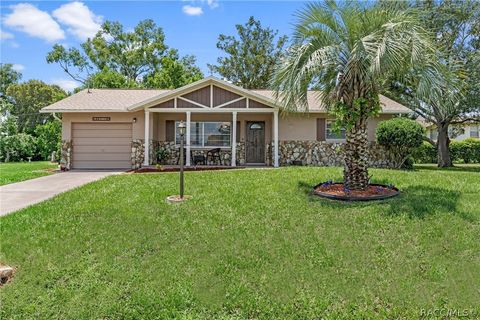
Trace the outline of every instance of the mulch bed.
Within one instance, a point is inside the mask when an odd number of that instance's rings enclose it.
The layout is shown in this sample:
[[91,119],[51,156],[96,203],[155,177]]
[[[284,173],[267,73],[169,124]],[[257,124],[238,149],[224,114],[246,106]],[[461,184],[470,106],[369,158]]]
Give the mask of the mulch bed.
[[361,201],[380,200],[390,198],[399,195],[400,191],[395,187],[390,185],[372,184],[369,185],[366,190],[345,190],[343,183],[324,182],[314,187],[313,193],[318,196],[331,199],[347,201]]
[[[131,173],[148,173],[169,172],[176,172],[180,171],[180,168],[176,167],[164,167],[159,169],[151,167],[147,167],[149,168],[142,168],[134,170],[128,171]],[[223,170],[242,169],[245,167],[226,167],[228,166],[222,167],[218,166],[218,167],[213,166],[211,167],[205,167],[201,166],[203,167],[184,167],[184,171],[202,171]]]

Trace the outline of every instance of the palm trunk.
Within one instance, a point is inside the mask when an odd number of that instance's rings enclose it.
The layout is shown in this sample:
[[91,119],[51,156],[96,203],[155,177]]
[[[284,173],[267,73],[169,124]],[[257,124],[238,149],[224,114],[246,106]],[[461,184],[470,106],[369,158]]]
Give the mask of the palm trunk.
[[437,123],[438,132],[437,143],[438,161],[437,163],[438,167],[452,167],[453,165],[450,155],[449,146],[448,127],[449,123]]
[[346,132],[345,156],[344,179],[345,188],[352,190],[362,190],[366,189],[369,183],[368,166],[368,150],[367,119],[360,118],[362,119],[357,120],[354,126]]

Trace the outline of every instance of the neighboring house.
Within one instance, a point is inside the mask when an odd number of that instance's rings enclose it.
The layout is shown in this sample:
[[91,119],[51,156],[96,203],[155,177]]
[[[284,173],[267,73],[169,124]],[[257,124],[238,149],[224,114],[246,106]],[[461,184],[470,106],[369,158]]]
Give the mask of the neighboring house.
[[[184,120],[187,126],[186,141],[186,166],[196,164],[210,149],[221,148],[219,153],[222,165],[272,165],[276,167],[283,164],[341,165],[342,159],[339,143],[345,139],[345,132],[336,133],[333,129],[333,121],[319,102],[314,91],[308,92],[309,113],[281,115],[272,90],[247,90],[213,77],[209,77],[174,90],[98,89],[84,90],[42,109],[42,112],[62,113],[62,166],[67,169],[74,168],[136,168],[157,163],[157,150],[163,150],[165,164],[177,164],[179,155],[178,148],[179,136],[177,128],[179,121]],[[375,129],[378,122],[400,114],[409,113],[408,109],[392,100],[380,95],[382,110],[379,116],[371,119],[368,124],[368,139],[375,141]],[[372,164],[379,166],[389,166],[384,152],[372,143]]]
[[[467,123],[450,125],[448,132],[449,138],[454,141],[462,141],[468,138],[479,138],[480,122],[465,122]],[[438,131],[435,125],[425,125],[427,137],[434,141],[436,141],[438,137]]]

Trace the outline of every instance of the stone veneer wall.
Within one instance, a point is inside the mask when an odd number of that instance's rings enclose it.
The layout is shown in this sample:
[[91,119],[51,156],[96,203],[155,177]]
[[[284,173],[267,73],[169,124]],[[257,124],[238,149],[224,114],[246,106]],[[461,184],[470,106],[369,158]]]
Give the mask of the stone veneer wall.
[[[344,166],[343,156],[344,158],[343,149],[344,143],[320,141],[279,141],[280,165],[300,164],[304,165],[321,166]],[[392,153],[374,142],[370,142],[369,146],[370,150],[369,164],[371,167],[388,168],[393,168],[392,159]]]
[[[178,145],[171,141],[158,141],[158,148],[162,148],[166,150],[167,154],[167,158],[163,164],[170,165],[176,165],[179,158],[180,149]],[[236,151],[236,161],[237,165],[245,165],[245,144],[242,142],[237,142]],[[227,149],[221,149],[220,154],[222,160],[222,164],[227,166],[231,165],[231,148]],[[207,158],[207,153],[209,149],[192,149],[191,151],[192,155],[203,155]]]
[[71,168],[72,147],[72,142],[69,140],[62,140],[61,147],[61,151],[60,164],[61,170],[70,170]]
[[140,139],[136,139],[138,140],[133,140],[131,144],[131,168],[134,169],[139,169],[142,165],[144,161],[144,140]]

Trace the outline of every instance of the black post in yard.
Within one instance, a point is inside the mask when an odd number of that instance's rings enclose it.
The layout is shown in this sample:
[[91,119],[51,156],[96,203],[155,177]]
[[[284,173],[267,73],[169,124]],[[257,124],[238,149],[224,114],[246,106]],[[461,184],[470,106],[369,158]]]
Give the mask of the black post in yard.
[[184,149],[183,151],[184,145],[184,138],[182,134],[181,138],[180,147],[180,198],[183,199],[184,195]]
[[180,141],[180,199],[182,199],[183,201],[184,195],[184,139],[186,128],[185,124],[182,120],[179,125]]

